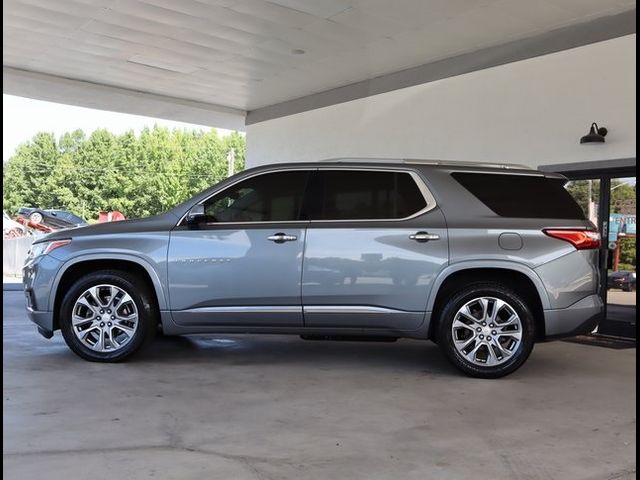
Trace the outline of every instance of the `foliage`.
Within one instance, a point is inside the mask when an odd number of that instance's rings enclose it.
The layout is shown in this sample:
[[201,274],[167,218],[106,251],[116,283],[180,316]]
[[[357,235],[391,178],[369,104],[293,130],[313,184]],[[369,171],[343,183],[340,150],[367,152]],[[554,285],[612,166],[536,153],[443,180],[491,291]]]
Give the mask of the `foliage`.
[[[618,271],[631,271],[635,272],[636,271],[636,267],[635,263],[633,264],[631,264],[619,263],[618,267]],[[612,272],[612,270],[609,271]]]
[[[620,264],[628,264],[633,266],[632,270],[636,271],[635,270],[636,260],[636,237],[624,237],[619,239],[620,249]],[[621,267],[618,268],[622,269]]]
[[[611,213],[635,213],[636,207],[636,185],[632,184],[616,179],[612,179],[610,194]],[[588,180],[577,180],[569,183],[567,189],[587,214],[589,197],[597,204],[599,197],[599,190],[600,186],[598,181],[592,181],[591,188]],[[619,239],[621,249],[620,256],[620,262],[632,267],[635,271],[636,259],[636,239],[632,237],[622,238]]]
[[[631,213],[624,210],[631,207],[635,213],[636,184],[632,185],[616,179],[611,180],[611,213]],[[600,186],[598,180],[578,180],[569,182],[567,189],[582,208],[586,210],[588,203],[589,195],[591,198],[592,202],[598,203],[599,199],[599,190]]]
[[221,138],[214,129],[208,131],[170,130],[156,126],[144,130],[137,136],[131,131],[117,136],[105,130],[96,130],[87,137],[81,129],[64,135],[58,140],[51,133],[38,133],[31,140],[19,146],[14,154],[3,166],[3,208],[13,215],[21,206],[70,210],[88,220],[96,220],[100,211],[120,210],[127,218],[143,217],[163,212],[225,178],[228,172],[227,155],[232,147],[235,153],[235,173],[244,168],[245,138],[237,132]]

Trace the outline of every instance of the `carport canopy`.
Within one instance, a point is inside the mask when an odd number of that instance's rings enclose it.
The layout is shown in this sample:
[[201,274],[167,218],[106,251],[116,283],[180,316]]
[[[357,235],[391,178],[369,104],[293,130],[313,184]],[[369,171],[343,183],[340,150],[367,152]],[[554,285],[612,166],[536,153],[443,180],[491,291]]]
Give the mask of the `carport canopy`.
[[241,130],[249,124],[571,48],[635,32],[635,0],[485,0],[481,1],[437,0],[179,0],[5,0],[4,5],[3,93],[43,100]]

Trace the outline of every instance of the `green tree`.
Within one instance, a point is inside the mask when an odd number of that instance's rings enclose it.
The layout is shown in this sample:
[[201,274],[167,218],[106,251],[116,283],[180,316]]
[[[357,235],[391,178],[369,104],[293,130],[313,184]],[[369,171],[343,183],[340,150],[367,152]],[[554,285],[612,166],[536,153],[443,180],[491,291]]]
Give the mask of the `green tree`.
[[14,214],[21,206],[66,209],[94,221],[102,210],[119,210],[129,218],[146,216],[161,213],[225,178],[227,174],[227,154],[232,147],[236,155],[235,172],[244,168],[245,137],[237,132],[221,138],[215,129],[207,131],[171,130],[156,126],[145,129],[137,136],[131,131],[117,136],[105,130],[96,130],[88,136],[80,130],[64,134],[59,141],[50,133],[38,133],[28,142],[19,147],[3,167],[3,208]]

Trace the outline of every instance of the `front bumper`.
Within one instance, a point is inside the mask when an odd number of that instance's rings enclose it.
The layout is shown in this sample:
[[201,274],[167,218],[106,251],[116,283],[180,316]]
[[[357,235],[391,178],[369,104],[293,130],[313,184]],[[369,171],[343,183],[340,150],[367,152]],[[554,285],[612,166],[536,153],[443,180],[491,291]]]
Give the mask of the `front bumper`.
[[563,309],[545,310],[545,329],[546,339],[553,339],[573,336],[592,332],[603,317],[604,307],[601,297],[597,294],[593,294],[582,299],[570,306]]
[[51,338],[53,335],[53,312],[48,312],[36,311],[27,307],[27,314],[30,320],[36,324],[38,331],[43,337],[47,338]]
[[48,254],[34,259],[28,259],[23,268],[23,284],[28,318],[36,324],[40,333],[46,338],[50,338],[53,334],[54,328],[54,322],[53,305],[50,305],[50,296],[54,279],[62,263]]

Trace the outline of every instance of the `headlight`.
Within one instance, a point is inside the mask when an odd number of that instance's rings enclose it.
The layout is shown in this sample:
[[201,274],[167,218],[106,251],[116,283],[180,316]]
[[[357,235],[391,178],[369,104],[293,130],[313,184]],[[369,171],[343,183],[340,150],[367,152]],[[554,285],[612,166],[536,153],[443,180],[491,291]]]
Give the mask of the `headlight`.
[[36,243],[32,244],[29,254],[32,258],[39,257],[37,256],[45,255],[58,248],[67,245],[71,243],[71,239],[66,239],[62,240],[55,240],[53,241]]

